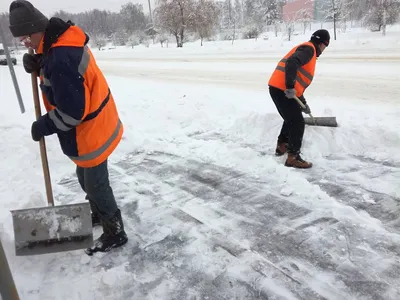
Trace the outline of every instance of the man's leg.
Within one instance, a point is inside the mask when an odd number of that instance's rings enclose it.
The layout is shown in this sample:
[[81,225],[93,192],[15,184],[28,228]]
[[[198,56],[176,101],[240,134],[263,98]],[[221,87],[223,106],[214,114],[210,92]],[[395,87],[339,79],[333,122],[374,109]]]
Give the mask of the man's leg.
[[[93,203],[89,198],[87,194],[86,194],[85,199],[88,200],[91,208],[91,212],[92,224],[93,228],[95,226],[101,225],[99,214],[96,210],[96,208]],[[84,172],[85,174],[84,168],[77,166],[76,171],[78,181],[83,191],[86,193],[85,185],[85,179]]]
[[102,219],[104,218],[108,219],[112,218],[118,209],[111,186],[110,186],[108,169],[106,160],[101,164],[97,166],[89,168],[84,168],[84,182],[85,190],[89,199],[92,201]]
[[112,188],[110,186],[107,160],[95,167],[84,169],[84,185],[89,198],[93,203],[100,217],[104,232],[100,238],[96,240],[93,247],[87,250],[88,255],[94,252],[107,252],[113,248],[121,246],[126,243],[128,239],[124,230],[124,225],[122,220],[121,213],[116,203]]
[[275,155],[280,156],[284,155],[287,151],[288,142],[289,138],[289,127],[287,122],[286,122],[282,112],[281,111],[279,97],[279,91],[281,90],[271,87],[270,88],[270,95],[278,111],[278,112],[284,120],[282,126],[280,133],[277,140],[276,150],[275,151]]
[[305,124],[301,108],[297,102],[293,99],[287,99],[283,91],[275,89],[271,90],[271,94],[277,107],[279,112],[285,121],[281,132],[285,135],[285,130],[287,130],[288,136],[288,144],[287,146],[288,158],[285,163],[286,166],[301,168],[310,168],[313,164],[303,160],[300,155],[301,146],[304,134]]

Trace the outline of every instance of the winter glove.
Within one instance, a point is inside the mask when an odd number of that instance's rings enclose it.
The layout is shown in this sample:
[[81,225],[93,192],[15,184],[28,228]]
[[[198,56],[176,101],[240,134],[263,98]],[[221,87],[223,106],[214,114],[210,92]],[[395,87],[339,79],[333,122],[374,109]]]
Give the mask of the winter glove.
[[284,92],[286,97],[290,99],[293,99],[296,95],[296,90],[293,88],[289,88],[291,89],[286,89]]
[[23,57],[23,65],[26,72],[29,73],[37,72],[38,77],[40,73],[40,64],[42,56],[41,54],[29,55],[31,54],[25,53]]
[[306,105],[305,103],[305,108],[302,108],[302,111],[306,114],[310,114],[311,112],[310,108],[307,103]]
[[43,135],[40,131],[39,125],[37,121],[36,121],[32,123],[31,130],[31,135],[33,140],[35,141],[39,141],[43,136]]
[[301,107],[302,112],[304,112],[306,114],[310,114],[311,112],[310,107],[308,105],[306,100],[302,94],[299,98],[300,101],[304,104],[305,108]]

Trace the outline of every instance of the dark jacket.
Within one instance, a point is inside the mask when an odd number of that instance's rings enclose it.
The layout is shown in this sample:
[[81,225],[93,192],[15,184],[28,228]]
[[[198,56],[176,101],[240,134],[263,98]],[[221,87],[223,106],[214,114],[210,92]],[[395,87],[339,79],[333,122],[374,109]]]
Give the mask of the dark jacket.
[[294,52],[292,56],[287,59],[285,71],[285,80],[287,89],[294,88],[296,80],[297,72],[300,67],[307,64],[312,58],[314,54],[314,51],[317,51],[316,55],[318,58],[321,53],[320,49],[316,44],[312,42],[314,44],[314,48],[310,46],[302,46],[298,47],[296,51]]
[[98,67],[90,50],[87,46],[89,38],[81,29],[70,22],[66,22],[57,18],[51,18],[45,32],[43,40],[37,51],[38,54],[42,54],[41,64],[40,85],[43,95],[43,99],[47,112],[37,122],[38,130],[45,136],[57,133],[63,152],[81,167],[92,167],[102,163],[120,142],[123,131],[123,126],[119,118],[114,100],[104,76]]

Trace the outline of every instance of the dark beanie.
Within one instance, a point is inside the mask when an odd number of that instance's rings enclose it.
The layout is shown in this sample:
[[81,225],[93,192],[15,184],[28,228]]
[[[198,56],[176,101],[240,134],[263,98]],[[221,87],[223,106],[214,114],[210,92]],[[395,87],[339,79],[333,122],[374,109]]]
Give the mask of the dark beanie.
[[17,0],[12,2],[10,6],[9,19],[10,26],[9,27],[11,32],[14,37],[19,37],[39,32],[44,32],[49,22],[47,18],[29,2],[24,0]]
[[326,45],[327,46],[329,45],[330,37],[330,35],[328,31],[324,29],[319,29],[313,33],[311,37],[311,41],[313,41],[317,43],[322,43]]

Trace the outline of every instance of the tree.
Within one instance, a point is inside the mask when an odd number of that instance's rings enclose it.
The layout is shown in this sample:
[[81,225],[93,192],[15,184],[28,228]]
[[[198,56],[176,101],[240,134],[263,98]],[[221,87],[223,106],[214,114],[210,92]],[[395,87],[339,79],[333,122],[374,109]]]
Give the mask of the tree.
[[156,24],[161,28],[169,32],[175,36],[177,44],[177,47],[183,47],[185,30],[189,28],[193,28],[195,26],[193,24],[195,16],[194,1],[192,0],[160,0],[160,5],[155,9],[154,14]]
[[198,0],[195,4],[195,15],[193,21],[193,31],[197,32],[201,40],[201,46],[203,46],[203,42],[204,38],[208,38],[211,37],[218,23],[219,15],[220,11],[214,1],[210,0]]
[[264,31],[267,25],[275,25],[280,22],[282,17],[281,10],[281,1],[277,0],[246,0],[244,9],[245,21],[247,27],[247,31],[252,33],[257,38],[260,33]]
[[148,21],[144,13],[143,12],[143,5],[139,4],[128,3],[123,5],[120,11],[120,16],[122,24],[127,33],[131,34],[136,31],[141,30],[143,31],[146,27]]
[[102,47],[106,46],[107,42],[107,38],[102,34],[94,34],[91,39],[91,43],[98,48],[99,52],[100,51]]
[[236,23],[237,27],[239,28],[243,27],[244,23],[244,19],[243,4],[242,6],[243,1],[239,0],[234,0],[234,11]]
[[118,30],[111,34],[111,38],[113,45],[118,46],[122,46],[126,45],[126,44],[128,40],[129,35],[128,34],[125,30]]
[[257,39],[258,37],[265,28],[266,23],[265,22],[262,15],[258,10],[260,6],[259,5],[259,0],[246,0],[244,9],[245,21],[246,30],[245,37],[248,38],[253,38]]
[[343,0],[330,0],[330,4],[328,14],[329,18],[333,21],[334,31],[334,40],[338,39],[337,38],[337,23],[340,19],[341,15]]
[[341,21],[342,16],[345,5],[345,1],[348,1],[346,0],[321,0],[317,2],[317,9],[319,13],[319,19],[322,21],[328,21],[333,22],[334,30],[334,40],[338,39],[337,38],[337,25],[339,21]]
[[365,19],[366,23],[372,30],[376,30],[381,31],[382,29],[382,34],[386,36],[386,25],[394,24],[398,20],[400,9],[400,1],[396,0],[373,0],[370,7]]

